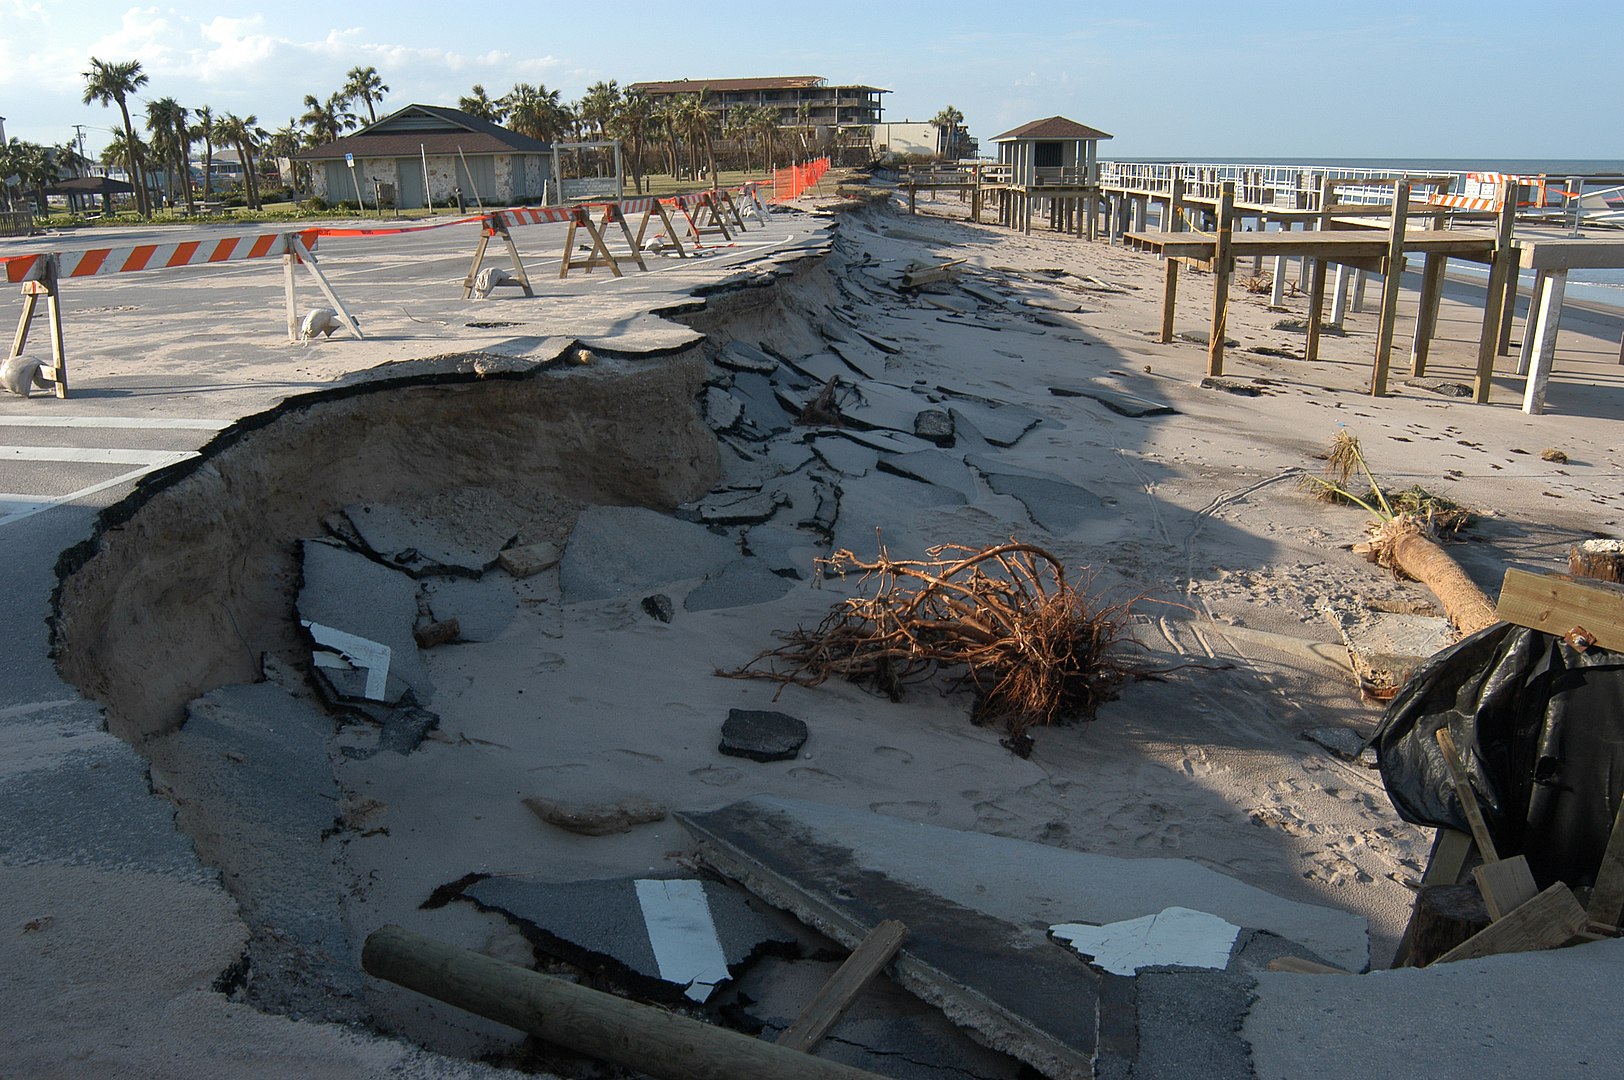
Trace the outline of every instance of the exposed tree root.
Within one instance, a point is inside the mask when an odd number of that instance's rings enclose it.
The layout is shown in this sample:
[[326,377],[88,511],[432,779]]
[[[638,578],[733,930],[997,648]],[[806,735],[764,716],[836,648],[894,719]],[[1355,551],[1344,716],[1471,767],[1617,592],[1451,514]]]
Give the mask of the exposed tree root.
[[1131,602],[1099,607],[1067,582],[1060,562],[1041,548],[1014,541],[982,550],[948,544],[929,550],[927,560],[891,560],[883,548],[875,562],[866,562],[844,549],[821,561],[842,573],[861,572],[860,585],[873,594],[848,598],[836,606],[815,630],[780,634],[786,645],[760,653],[742,668],[717,674],[811,687],[840,676],[899,700],[905,685],[952,670],[954,686],[969,686],[976,698],[972,721],[1003,727],[1009,735],[1004,744],[1024,756],[1031,751],[1030,727],[1093,717],[1100,704],[1115,697],[1115,687],[1138,671],[1117,659],[1116,647],[1124,641]]

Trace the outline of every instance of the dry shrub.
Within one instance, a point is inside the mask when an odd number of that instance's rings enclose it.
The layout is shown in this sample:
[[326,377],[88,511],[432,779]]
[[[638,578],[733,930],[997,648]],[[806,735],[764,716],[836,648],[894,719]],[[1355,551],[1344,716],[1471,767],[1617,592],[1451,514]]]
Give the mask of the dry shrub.
[[1090,718],[1127,677],[1142,674],[1115,656],[1124,641],[1132,601],[1101,606],[1067,582],[1060,562],[1042,548],[1014,541],[982,550],[947,544],[930,550],[926,560],[893,560],[882,547],[877,560],[868,563],[844,549],[819,562],[842,573],[861,572],[860,594],[837,603],[816,629],[780,634],[786,645],[760,653],[740,669],[717,673],[730,677],[767,679],[786,685],[817,686],[832,677],[842,677],[899,700],[905,685],[949,673],[952,687],[968,687],[975,696],[972,722],[1002,727],[1007,733],[1003,744],[1023,756],[1031,751],[1030,727]]
[[1263,274],[1250,276],[1241,280],[1240,284],[1246,292],[1254,295],[1265,294],[1272,292],[1273,280],[1272,275]]

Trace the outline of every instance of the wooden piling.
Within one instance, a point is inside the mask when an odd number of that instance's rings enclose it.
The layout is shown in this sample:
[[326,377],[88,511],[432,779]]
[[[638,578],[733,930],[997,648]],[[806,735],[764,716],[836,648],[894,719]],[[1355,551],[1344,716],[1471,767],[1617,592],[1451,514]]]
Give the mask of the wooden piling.
[[1505,297],[1508,276],[1515,276],[1513,235],[1516,209],[1515,187],[1509,180],[1500,184],[1501,210],[1497,225],[1494,253],[1490,268],[1474,383],[1474,400],[1481,403],[1489,400],[1492,385],[1493,367],[1498,348],[1501,312]]
[[1374,396],[1386,396],[1392,344],[1394,336],[1398,295],[1404,268],[1404,244],[1410,189],[1409,181],[1399,181],[1396,185],[1390,226],[1391,232],[1384,264],[1384,283],[1370,393]]
[[1235,185],[1233,181],[1225,181],[1222,186],[1217,214],[1216,242],[1213,261],[1214,305],[1209,343],[1208,376],[1221,376],[1223,372],[1225,334],[1230,282],[1233,267],[1232,238],[1234,217]]

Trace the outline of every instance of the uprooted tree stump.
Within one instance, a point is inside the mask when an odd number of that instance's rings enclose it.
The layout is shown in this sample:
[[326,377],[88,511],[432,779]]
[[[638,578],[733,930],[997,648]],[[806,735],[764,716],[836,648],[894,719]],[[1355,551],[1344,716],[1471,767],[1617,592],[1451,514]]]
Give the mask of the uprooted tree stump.
[[741,668],[717,673],[728,677],[765,679],[787,685],[816,686],[833,677],[843,677],[898,700],[907,684],[952,672],[953,686],[970,688],[975,697],[972,721],[1005,729],[1004,744],[1024,757],[1031,750],[1030,727],[1091,717],[1125,679],[1143,673],[1118,658],[1132,602],[1100,606],[1068,583],[1058,559],[1040,547],[1015,541],[980,550],[950,544],[931,549],[926,560],[892,560],[884,550],[870,563],[844,549],[819,562],[843,574],[861,572],[859,587],[870,593],[842,600],[812,632],[800,629],[780,635],[787,644],[762,652]]

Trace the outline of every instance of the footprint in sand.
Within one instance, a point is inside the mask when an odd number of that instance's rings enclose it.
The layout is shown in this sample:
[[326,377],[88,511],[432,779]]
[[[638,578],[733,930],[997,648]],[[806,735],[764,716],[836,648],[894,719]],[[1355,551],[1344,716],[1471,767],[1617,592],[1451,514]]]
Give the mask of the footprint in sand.
[[836,787],[844,786],[845,781],[837,776],[819,768],[803,766],[789,769],[787,775],[797,780]]
[[708,766],[690,771],[689,775],[702,783],[712,786],[721,787],[729,786],[736,783],[742,779],[743,773],[739,770],[729,767]]
[[913,756],[909,751],[886,745],[875,747],[874,752],[877,756],[903,764],[908,764],[912,762]]
[[904,818],[909,820],[920,821],[937,816],[941,810],[938,802],[910,800],[897,802],[876,802],[869,805],[870,811]]
[[614,748],[610,753],[656,764],[663,763],[663,758],[657,755],[624,748]]
[[699,710],[686,702],[678,701],[670,701],[662,704],[662,708],[673,714],[685,716],[695,716],[699,715]]
[[526,772],[535,773],[560,773],[589,768],[586,763],[560,763],[531,767]]

